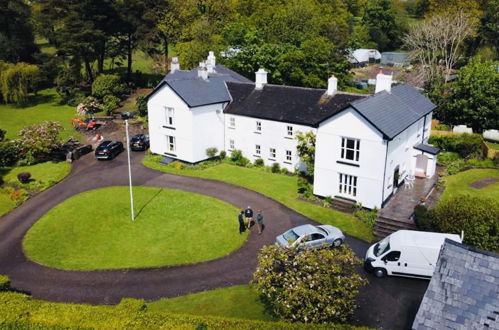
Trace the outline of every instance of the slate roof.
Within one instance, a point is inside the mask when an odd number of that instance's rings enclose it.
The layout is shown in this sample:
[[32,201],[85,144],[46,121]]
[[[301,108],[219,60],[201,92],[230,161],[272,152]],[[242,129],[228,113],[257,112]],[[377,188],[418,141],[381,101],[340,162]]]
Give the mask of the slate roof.
[[372,96],[353,102],[352,105],[361,115],[381,132],[389,139],[392,139],[422,117],[432,111],[436,107],[433,103],[425,97],[416,89],[406,84],[401,84],[391,88],[391,93],[384,91],[377,93]]
[[250,80],[221,65],[216,65],[214,73],[209,74],[209,78],[205,80],[199,77],[197,68],[189,71],[178,70],[172,73],[167,74],[156,88],[148,95],[148,99],[165,85],[167,85],[190,107],[194,107],[211,104],[229,102],[231,98],[225,85],[225,81],[252,83]]
[[229,92],[232,97],[232,103],[225,109],[225,113],[284,122],[317,127],[319,123],[348,107],[351,102],[367,97],[366,96],[343,93],[339,92],[331,97],[325,97],[326,89],[316,89],[265,84],[262,90],[256,90],[254,84],[236,83],[227,81],[226,85]]
[[421,304],[412,327],[414,330],[433,329],[499,329],[499,255],[494,253],[477,249],[446,239],[438,260],[435,271]]
[[441,150],[441,149],[435,147],[427,144],[421,143],[420,143],[416,145],[415,144],[414,148],[430,154],[434,155],[438,154]]

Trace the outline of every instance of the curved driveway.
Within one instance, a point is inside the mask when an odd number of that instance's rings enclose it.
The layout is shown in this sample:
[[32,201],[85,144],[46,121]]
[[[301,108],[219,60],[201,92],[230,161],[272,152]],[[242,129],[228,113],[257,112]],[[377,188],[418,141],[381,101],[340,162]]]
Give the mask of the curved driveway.
[[[240,208],[250,205],[255,209],[262,209],[266,217],[266,228],[263,235],[257,236],[254,229],[243,247],[230,255],[220,259],[192,265],[145,269],[97,271],[65,271],[42,266],[26,258],[22,250],[22,239],[29,228],[45,213],[64,200],[80,192],[101,187],[128,184],[126,157],[124,153],[111,162],[96,162],[91,154],[75,162],[70,176],[50,189],[39,194],[0,219],[0,274],[8,274],[15,289],[27,292],[37,298],[53,301],[83,303],[118,303],[124,296],[152,300],[164,297],[172,297],[214,288],[248,283],[256,266],[258,250],[264,245],[272,244],[276,236],[291,227],[313,221],[273,200],[253,191],[218,181],[172,175],[149,169],[141,165],[142,154],[133,154],[133,185],[156,186],[183,190],[208,195],[223,200]],[[361,291],[358,300],[359,308],[354,317],[355,323],[377,327],[394,328],[407,327],[414,317],[428,283],[424,281],[399,278],[375,279],[368,275],[371,283]],[[369,244],[348,236],[346,242],[362,258]],[[79,210],[91,216],[98,216],[93,205],[89,205],[87,209]],[[234,216],[234,230],[237,230],[236,214]]]

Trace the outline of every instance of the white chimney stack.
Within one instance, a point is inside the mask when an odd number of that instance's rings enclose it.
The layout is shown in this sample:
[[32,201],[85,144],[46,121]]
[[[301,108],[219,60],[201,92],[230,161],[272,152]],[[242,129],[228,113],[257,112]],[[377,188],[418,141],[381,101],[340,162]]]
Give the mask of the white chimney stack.
[[205,62],[201,62],[199,63],[198,72],[198,77],[203,79],[206,80],[208,79],[208,73]]
[[207,58],[207,65],[211,64],[213,68],[214,67],[216,66],[216,58],[213,51],[209,51],[209,54]]
[[260,68],[255,74],[255,89],[259,90],[263,89],[263,87],[266,83],[267,85],[267,73],[264,69]]
[[180,70],[180,65],[178,59],[178,57],[173,57],[171,62],[170,67],[171,73],[176,72],[174,71]]
[[208,61],[206,64],[206,68],[209,75],[210,74],[214,72],[214,67],[211,63],[211,62]]
[[338,80],[337,79],[333,74],[328,80],[328,86],[326,94],[329,96],[333,96],[337,91]]
[[381,69],[380,70],[378,74],[377,73],[376,80],[375,93],[382,92],[380,91],[386,90],[387,92],[391,92],[392,79],[392,75],[385,75]]

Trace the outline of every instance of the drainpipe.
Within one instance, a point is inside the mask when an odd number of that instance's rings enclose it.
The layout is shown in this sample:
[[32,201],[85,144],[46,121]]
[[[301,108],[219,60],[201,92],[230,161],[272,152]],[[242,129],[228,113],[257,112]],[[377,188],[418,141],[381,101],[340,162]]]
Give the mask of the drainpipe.
[[386,170],[387,160],[388,148],[389,142],[390,141],[386,140],[387,141],[386,148],[385,158],[384,167],[384,172],[382,186],[382,199],[381,208],[383,207],[384,201],[384,188],[386,176]]

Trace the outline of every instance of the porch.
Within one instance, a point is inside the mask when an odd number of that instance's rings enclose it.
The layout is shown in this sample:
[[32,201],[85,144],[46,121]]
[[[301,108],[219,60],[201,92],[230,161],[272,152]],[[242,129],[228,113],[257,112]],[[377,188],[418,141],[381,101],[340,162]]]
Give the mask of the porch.
[[423,178],[415,177],[415,178],[411,185],[401,184],[397,191],[379,212],[377,220],[374,229],[375,236],[379,238],[385,237],[395,231],[402,229],[417,230],[413,217],[415,205],[420,204],[422,199],[425,200],[428,196],[437,182],[438,178],[438,174],[435,174],[428,178]]

